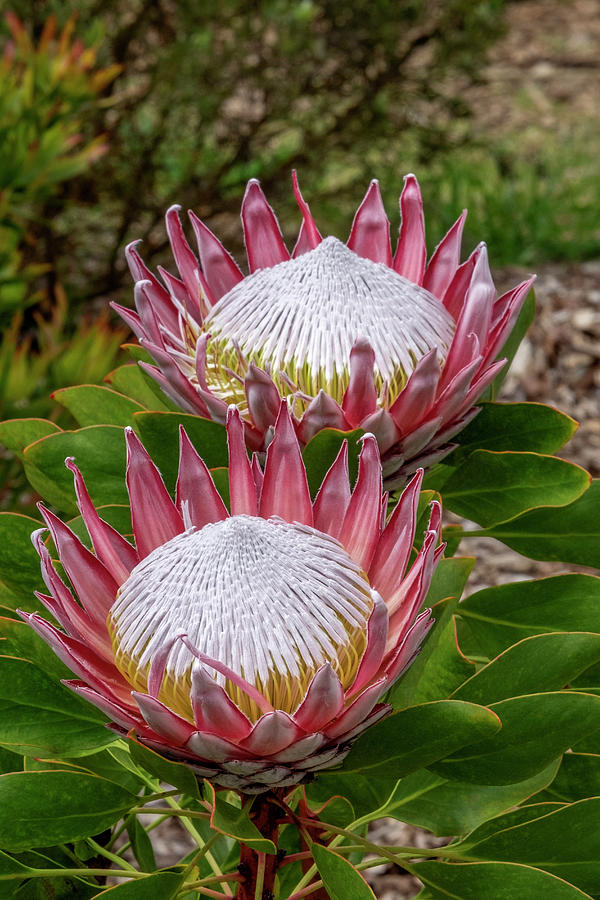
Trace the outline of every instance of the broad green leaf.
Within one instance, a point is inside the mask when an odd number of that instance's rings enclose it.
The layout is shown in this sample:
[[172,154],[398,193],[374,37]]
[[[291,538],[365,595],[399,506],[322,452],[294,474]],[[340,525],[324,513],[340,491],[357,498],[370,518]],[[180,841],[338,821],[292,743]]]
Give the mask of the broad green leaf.
[[511,785],[485,785],[448,781],[436,774],[423,770],[415,772],[400,781],[394,793],[382,814],[429,830],[438,836],[463,835],[489,819],[523,802],[549,785],[555,776],[559,763],[555,762],[531,778]]
[[486,529],[485,534],[501,541],[523,555],[538,560],[554,561],[600,568],[600,479],[596,479],[582,496],[567,506],[559,508],[542,508],[529,511],[508,522]]
[[482,823],[474,832],[468,835],[458,843],[457,856],[463,856],[468,855],[467,849],[463,849],[470,841],[475,833],[479,842],[503,830],[505,823],[510,827],[530,822],[543,817],[550,813],[562,808],[566,805],[554,800],[553,801],[535,802],[516,808]]
[[453,613],[457,606],[458,598],[442,601],[434,607],[433,612],[436,624],[429,634],[419,654],[405,675],[399,680],[390,693],[388,699],[396,710],[435,700],[447,699],[452,692],[475,672],[475,665],[463,655],[457,641],[456,625]]
[[41,611],[42,604],[32,594],[30,597],[20,596],[15,592],[7,587],[1,580],[0,583],[0,613],[13,613],[18,607],[30,611]]
[[313,843],[311,850],[314,860],[328,895],[333,900],[374,900],[375,896],[373,892],[361,875],[348,860],[326,847]]
[[535,292],[532,288],[526,297],[514,327],[497,358],[506,358],[507,363],[495,378],[488,390],[491,399],[495,400],[498,394],[520,344],[532,323],[535,316],[536,306]]
[[0,657],[0,744],[11,751],[29,756],[61,757],[74,757],[81,756],[99,749],[115,741],[115,735],[103,726],[104,716],[91,705],[82,700],[29,661],[10,657]]
[[499,403],[482,403],[479,413],[454,440],[460,447],[446,460],[453,462],[467,454],[480,449],[499,451],[530,451],[547,454],[553,454],[569,441],[578,427],[576,422],[571,417],[548,405],[532,402],[523,402],[511,403],[497,402]]
[[153,379],[142,370],[137,363],[130,363],[119,367],[106,376],[105,381],[116,390],[132,399],[148,410],[165,411],[172,411],[176,408],[166,397]]
[[600,660],[600,634],[572,632],[564,633],[558,632],[527,637],[508,649],[457,688],[452,695],[453,699],[459,699],[487,705],[507,698],[544,690],[553,691],[560,690],[581,672]]
[[581,800],[591,796],[600,796],[600,754],[569,752],[564,755],[556,777],[545,793],[549,799],[570,802]]
[[444,507],[457,514],[487,527],[512,519],[525,511],[537,507],[562,507],[573,502],[588,489],[592,477],[579,466],[556,457],[528,452],[494,452],[487,450],[476,450],[451,475],[441,489]]
[[[137,793],[145,784],[143,773],[131,760],[127,751],[123,751],[116,742],[112,745],[98,752],[76,758],[59,760],[39,759],[27,756],[24,760],[24,765],[18,770],[33,771],[57,769],[83,772],[87,774],[97,775],[122,786],[133,793]],[[123,760],[127,761],[126,765]]]
[[311,808],[315,808],[326,803],[329,799],[341,794],[351,805],[357,817],[363,817],[371,815],[375,818],[381,818],[384,814],[383,809],[395,786],[396,782],[393,778],[389,779],[384,776],[375,777],[356,773],[349,775],[337,771],[330,774],[323,770],[316,780],[307,785],[305,789]]
[[22,755],[13,753],[0,746],[0,774],[11,772],[19,772],[24,770],[24,759]]
[[50,647],[34,630],[30,625],[20,619],[0,617],[0,654],[4,656],[13,656],[34,662],[36,666],[51,676],[55,682],[65,678],[72,678],[73,674],[57,656]]
[[7,448],[22,458],[23,450],[30,444],[51,434],[62,431],[55,423],[41,418],[9,419],[0,423],[0,442]]
[[360,439],[364,433],[360,428],[346,433],[329,427],[318,432],[308,443],[304,449],[303,454],[311,496],[314,499],[328,470],[333,463],[344,440],[348,440],[348,463],[350,484],[354,485],[358,470],[358,459],[362,445]]
[[234,806],[226,801],[221,792],[216,793],[212,785],[208,784],[208,789],[212,795],[213,811],[211,818],[211,826],[215,831],[233,838],[260,852],[275,854],[278,850],[272,841],[264,837],[251,820],[249,814],[251,803],[241,808]]
[[581,574],[568,574],[532,581],[518,582],[482,590],[466,598],[457,609],[457,614],[468,629],[458,628],[461,646],[467,654],[482,651],[492,658],[523,638],[535,634],[576,630],[600,633],[600,577]]
[[154,364],[154,361],[149,352],[138,343],[126,343],[121,346],[124,350],[128,351],[134,361],[143,361],[149,364]]
[[17,851],[78,840],[102,832],[129,811],[138,802],[138,798],[118,785],[97,776],[55,770],[0,775],[0,846],[9,851]]
[[509,862],[459,863],[427,862],[406,864],[406,868],[424,882],[425,888],[418,896],[419,900],[489,900],[567,900],[593,900],[590,896],[565,881],[537,868]]
[[318,804],[312,808],[313,812],[318,815],[321,821],[339,827],[345,827],[355,820],[356,815],[351,803],[347,798],[338,795],[330,798],[326,803]]
[[125,441],[123,428],[110,425],[98,425],[51,435],[38,441],[26,448],[24,456],[26,474],[31,484],[47,502],[69,513],[77,514],[72,474],[64,465],[65,457],[73,456],[84,477],[93,502],[97,505],[128,504],[128,497],[125,484]]
[[[523,809],[503,815],[499,820],[492,820],[466,837],[453,851],[466,858],[521,862],[542,868],[597,896],[600,889],[600,798],[596,797],[554,808],[549,804],[547,813],[527,821],[522,821]],[[496,823],[498,828],[493,834],[489,833]]]
[[229,471],[227,467],[218,467],[210,470],[211,476],[216,488],[228,510],[231,508],[230,500],[229,479]]
[[18,513],[1,512],[0,517],[0,579],[11,591],[24,600],[26,605],[29,600],[35,602],[33,590],[44,591],[45,587],[41,575],[39,557],[31,542],[31,533],[44,526],[42,522]]
[[162,781],[172,785],[193,798],[202,799],[202,790],[197,777],[191,769],[183,764],[168,760],[161,756],[153,750],[139,742],[130,734],[128,744],[133,761]]
[[443,525],[442,538],[446,545],[444,552],[446,558],[454,556],[457,551],[463,536],[463,530],[461,525],[455,524]]
[[550,692],[517,697],[491,704],[490,708],[498,715],[502,723],[502,729],[494,736],[472,744],[464,749],[430,766],[433,771],[448,779],[493,785],[512,784],[533,776],[538,773],[580,739],[600,728],[600,697],[583,693],[567,692]]
[[139,878],[114,886],[95,894],[92,900],[103,898],[118,900],[149,900],[149,898],[156,898],[156,900],[170,900],[176,896],[183,883],[184,875],[173,872],[157,872],[143,878]]
[[441,601],[449,598],[453,598],[458,601],[461,597],[469,576],[472,571],[476,561],[474,557],[458,557],[454,558],[442,558],[434,571],[424,605],[426,607],[433,607]]
[[57,390],[51,396],[67,409],[81,426],[100,425],[113,425],[123,427],[132,425],[134,413],[145,409],[140,403],[106,386],[94,385],[78,385]]
[[198,416],[175,412],[140,412],[134,416],[134,426],[148,452],[158,467],[169,490],[173,490],[176,482],[179,456],[179,426],[183,425],[190,440],[204,461],[208,468],[228,466],[226,434],[224,426]]
[[[500,722],[496,714],[483,707],[468,703],[444,700],[407,708],[393,714],[368,730],[354,745],[344,763],[338,777],[360,773],[374,778],[382,777],[391,782],[390,791],[397,779],[415,770],[447,756],[460,747],[479,742],[493,734],[500,728]],[[340,786],[340,793],[345,794]]]
[[136,815],[131,815],[126,819],[127,827],[127,832],[130,838],[132,851],[142,871],[155,871],[157,867],[152,843],[148,834]]

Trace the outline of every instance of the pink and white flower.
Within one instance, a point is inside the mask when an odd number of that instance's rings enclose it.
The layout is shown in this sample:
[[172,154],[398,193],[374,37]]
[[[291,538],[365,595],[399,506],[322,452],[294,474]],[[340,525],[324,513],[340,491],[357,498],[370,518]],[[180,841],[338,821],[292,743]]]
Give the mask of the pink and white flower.
[[422,200],[416,177],[408,174],[400,200],[402,222],[395,253],[377,181],[372,182],[356,214],[347,243],[320,234],[294,177],[294,192],[303,219],[293,252],[288,251],[276,218],[256,180],[249,181],[241,210],[249,270],[246,277],[213,233],[190,211],[190,217],[199,255],[194,254],[185,236],[176,205],[167,210],[166,226],[180,278],[160,268],[162,284],[143,263],[133,242],[126,250],[134,280],[136,312],[116,306],[157,365],[141,364],[181,409],[224,423],[229,403],[236,403],[243,415],[248,447],[264,451],[271,437],[281,396],[288,397],[298,438],[304,445],[324,426],[347,430],[359,427],[377,436],[387,486],[401,484],[419,465],[429,466],[452,450],[451,440],[477,412],[476,402],[505,364],[499,357],[533,280],[529,279],[498,298],[490,273],[485,244],[480,244],[462,264],[459,259],[465,210],[427,260]]
[[127,479],[135,546],[99,517],[73,458],[65,462],[74,475],[78,504],[94,550],[88,550],[68,526],[44,506],[39,506],[70,584],[65,583],[52,560],[41,529],[33,535],[48,593],[38,595],[59,626],[36,614],[20,613],[77,676],[67,686],[102,710],[119,734],[134,732],[139,740],[169,758],[183,761],[218,785],[252,792],[304,782],[316,771],[340,764],[356,736],[391,710],[382,698],[412,661],[432,623],[429,609],[419,613],[444,545],[438,545],[441,510],[434,502],[423,543],[410,565],[422,471],[416,474],[387,520],[378,447],[372,434],[363,438],[357,481],[351,492],[345,443],[312,502],[299,446],[287,404],[282,402],[263,470],[246,452],[242,419],[233,405],[227,415],[230,510],[225,505],[208,470],[182,429],[179,473],[174,501],[154,464],[131,429],[125,430],[128,452]]

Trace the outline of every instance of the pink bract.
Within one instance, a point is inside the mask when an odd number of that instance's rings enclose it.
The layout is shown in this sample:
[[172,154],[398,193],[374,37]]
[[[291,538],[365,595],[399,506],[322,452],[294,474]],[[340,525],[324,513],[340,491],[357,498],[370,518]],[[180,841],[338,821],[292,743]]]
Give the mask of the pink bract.
[[246,455],[241,417],[233,406],[228,414],[230,512],[225,506],[209,472],[182,429],[177,495],[173,501],[156,467],[131,429],[126,430],[128,455],[127,474],[135,547],[99,517],[73,459],[65,461],[74,476],[79,507],[93,546],[89,551],[65,523],[39,505],[71,587],[60,578],[39,530],[32,536],[49,594],[38,595],[60,627],[35,614],[20,613],[77,676],[66,684],[105,713],[113,729],[124,735],[133,731],[139,740],[168,758],[185,762],[217,785],[252,792],[304,782],[318,771],[341,763],[355,737],[390,711],[383,697],[412,661],[432,623],[430,610],[420,611],[443,546],[438,544],[441,507],[434,502],[424,540],[411,565],[422,470],[414,476],[387,520],[378,447],[372,434],[363,438],[356,485],[349,488],[346,443],[342,446],[313,503],[292,419],[285,401],[281,406],[263,469]]
[[264,450],[270,441],[281,395],[288,397],[298,438],[303,445],[325,426],[347,431],[359,427],[377,436],[387,486],[401,485],[418,466],[430,466],[452,450],[451,439],[477,414],[476,402],[505,364],[498,356],[510,334],[533,279],[527,280],[498,298],[490,273],[485,244],[479,244],[465,262],[459,262],[465,211],[427,259],[422,199],[416,177],[408,174],[400,200],[402,222],[395,253],[377,181],[372,182],[356,214],[347,243],[320,234],[294,177],[294,192],[303,220],[292,253],[287,250],[276,217],[256,180],[249,181],[241,211],[249,270],[246,277],[215,235],[190,211],[190,217],[198,248],[196,256],[185,237],[176,205],[167,210],[166,226],[180,278],[159,268],[163,283],[144,265],[133,242],[126,253],[135,284],[136,312],[115,306],[156,362],[142,366],[182,410],[225,423],[228,405],[236,402],[243,415],[247,445],[253,450]]

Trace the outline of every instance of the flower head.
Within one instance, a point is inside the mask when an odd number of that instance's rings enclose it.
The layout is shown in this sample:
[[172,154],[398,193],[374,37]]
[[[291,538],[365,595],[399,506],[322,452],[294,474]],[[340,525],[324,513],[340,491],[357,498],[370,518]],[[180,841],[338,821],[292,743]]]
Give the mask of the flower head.
[[391,709],[381,698],[411,662],[432,622],[429,610],[419,613],[443,545],[436,547],[441,520],[439,505],[434,502],[424,543],[409,566],[415,533],[416,511],[422,472],[415,475],[386,523],[387,495],[382,493],[380,460],[374,436],[364,436],[356,485],[349,490],[346,444],[342,447],[313,502],[287,403],[283,402],[263,469],[246,454],[242,420],[235,406],[228,413],[230,511],[225,505],[208,470],[182,430],[180,462],[175,501],[171,498],[156,467],[131,429],[126,432],[128,455],[127,478],[135,547],[99,517],[73,459],[65,461],[74,474],[79,507],[93,546],[90,552],[60,519],[39,505],[73,592],[56,571],[39,529],[33,536],[49,594],[38,595],[62,629],[36,614],[20,613],[78,677],[65,683],[107,714],[113,728],[125,734],[133,730],[138,739],[169,758],[184,761],[218,785],[252,792],[299,783],[314,772],[341,762],[354,738]]
[[356,216],[346,245],[334,237],[321,238],[294,175],[294,191],[303,219],[293,252],[287,250],[274,214],[256,180],[249,181],[242,207],[242,219],[250,273],[246,277],[212,232],[190,211],[199,260],[188,244],[175,205],[166,212],[167,230],[181,279],[161,269],[163,284],[145,267],[133,243],[126,250],[134,280],[137,313],[117,307],[157,364],[143,366],[183,410],[224,422],[229,403],[237,404],[245,420],[247,445],[256,450],[268,446],[282,395],[289,401],[298,438],[304,444],[323,426],[347,430],[360,427],[376,435],[388,485],[401,482],[420,465],[430,465],[450,451],[450,440],[477,413],[476,401],[505,364],[498,358],[533,280],[528,280],[497,299],[484,243],[460,264],[460,243],[466,212],[461,215],[427,262],[421,194],[415,176],[407,175],[400,202],[402,221],[397,248],[392,255],[389,224],[376,180],[372,182]]

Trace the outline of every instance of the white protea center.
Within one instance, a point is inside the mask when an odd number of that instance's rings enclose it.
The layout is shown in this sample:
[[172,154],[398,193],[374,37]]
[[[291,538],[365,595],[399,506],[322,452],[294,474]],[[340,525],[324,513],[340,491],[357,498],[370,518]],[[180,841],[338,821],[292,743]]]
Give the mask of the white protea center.
[[[108,617],[117,666],[134,687],[145,692],[150,664],[160,649],[181,634],[186,634],[195,649],[224,664],[259,690],[274,707],[292,713],[300,703],[315,672],[328,661],[346,688],[352,683],[366,645],[367,622],[374,603],[367,577],[335,539],[307,526],[239,514],[200,529],[189,529],[153,551],[134,568],[120,590]],[[174,710],[191,719],[191,669],[198,661],[183,641],[176,641],[169,655],[159,698]],[[251,720],[256,720],[261,712],[242,689],[223,676],[212,673]]]
[[402,277],[388,266],[359,256],[335,237],[327,237],[314,249],[294,259],[254,272],[225,294],[213,308],[203,327],[212,335],[207,350],[206,375],[211,388],[229,402],[243,403],[243,386],[230,376],[234,373],[243,377],[249,360],[269,370],[280,392],[287,395],[295,388],[313,398],[321,388],[340,401],[348,384],[350,351],[357,338],[367,339],[375,353],[375,368],[379,388],[386,384],[388,400],[396,398],[420,359],[433,348],[438,348],[440,363],[445,359],[454,331],[454,320],[434,294]]

